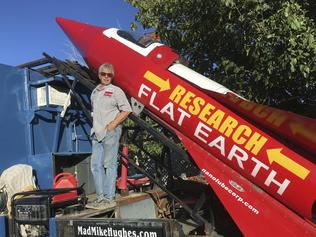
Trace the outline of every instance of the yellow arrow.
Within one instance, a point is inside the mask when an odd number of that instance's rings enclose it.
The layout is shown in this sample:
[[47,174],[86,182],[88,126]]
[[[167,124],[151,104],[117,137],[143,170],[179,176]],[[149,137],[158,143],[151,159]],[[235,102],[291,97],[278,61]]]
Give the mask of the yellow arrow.
[[145,75],[144,73],[144,78],[156,85],[160,88],[160,92],[165,91],[170,89],[170,85],[169,80],[170,79],[164,80],[153,73],[149,71],[146,71]]
[[291,130],[294,135],[299,134],[304,137],[308,139],[314,143],[316,143],[316,132],[304,126],[304,124],[298,123],[290,123],[289,126]]
[[283,148],[277,148],[275,149],[269,149],[265,152],[267,152],[268,159],[270,164],[272,164],[274,162],[278,163],[278,164],[294,174],[304,180],[310,172],[309,170],[297,163],[288,157],[281,153],[282,149]]

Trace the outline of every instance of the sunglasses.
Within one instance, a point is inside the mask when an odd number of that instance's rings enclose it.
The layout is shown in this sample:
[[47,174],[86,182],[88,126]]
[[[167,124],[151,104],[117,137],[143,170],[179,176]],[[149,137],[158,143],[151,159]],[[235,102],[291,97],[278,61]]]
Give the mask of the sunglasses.
[[99,75],[104,77],[108,77],[112,78],[113,77],[113,73],[100,72]]

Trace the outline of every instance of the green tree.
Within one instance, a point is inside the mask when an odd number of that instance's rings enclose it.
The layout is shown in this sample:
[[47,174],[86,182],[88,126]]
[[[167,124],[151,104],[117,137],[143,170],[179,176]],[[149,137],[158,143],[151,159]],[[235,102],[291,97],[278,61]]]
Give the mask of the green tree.
[[284,0],[280,1],[258,0],[197,0],[193,1],[183,0],[125,0],[140,10],[134,18],[145,28],[155,28],[164,42],[176,50],[189,60],[191,68],[220,83],[251,100],[309,116],[316,117],[316,45],[315,14],[316,4],[314,0],[305,1],[301,0]]

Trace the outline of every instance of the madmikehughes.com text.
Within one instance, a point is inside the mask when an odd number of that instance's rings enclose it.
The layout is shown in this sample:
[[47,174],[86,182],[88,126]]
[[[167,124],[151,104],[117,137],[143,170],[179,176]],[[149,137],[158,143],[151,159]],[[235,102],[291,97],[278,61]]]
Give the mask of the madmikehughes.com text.
[[78,225],[77,228],[76,234],[81,237],[86,236],[94,236],[115,237],[158,237],[158,235],[156,231],[132,230],[126,229],[123,227],[120,229],[115,228],[111,227],[106,227],[104,228],[100,226],[82,226]]

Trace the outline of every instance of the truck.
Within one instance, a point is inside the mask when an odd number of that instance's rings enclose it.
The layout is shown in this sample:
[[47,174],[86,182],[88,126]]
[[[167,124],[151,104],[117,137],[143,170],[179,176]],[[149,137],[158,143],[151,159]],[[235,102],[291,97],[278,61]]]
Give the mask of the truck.
[[[1,65],[3,106],[7,116],[3,117],[4,128],[2,149],[5,162],[1,164],[4,179],[9,184],[8,174],[15,174],[13,184],[25,174],[36,178],[32,190],[4,191],[3,198],[7,197],[4,213],[1,217],[1,229],[3,236],[178,236],[194,235],[215,236],[315,236],[315,173],[314,156],[316,152],[315,143],[315,120],[248,101],[221,85],[195,72],[183,64],[180,56],[170,48],[145,35],[138,35],[113,28],[99,27],[62,18],[57,18],[58,23],[81,53],[89,68],[70,61],[61,61],[44,53],[44,58],[15,67]],[[97,83],[97,69],[103,62],[112,62],[116,71],[115,84],[121,87],[131,100],[133,111],[122,138],[121,171],[116,184],[121,193],[117,198],[117,205],[99,210],[88,208],[87,204],[93,197],[94,189],[90,169],[91,142],[89,135],[92,120],[89,95]],[[152,145],[152,141],[157,142],[159,146]]]

